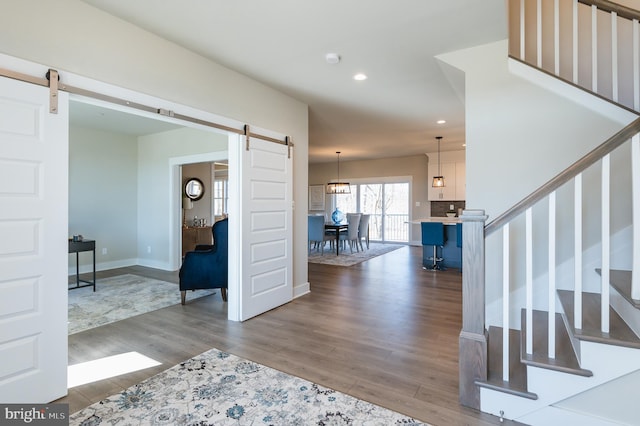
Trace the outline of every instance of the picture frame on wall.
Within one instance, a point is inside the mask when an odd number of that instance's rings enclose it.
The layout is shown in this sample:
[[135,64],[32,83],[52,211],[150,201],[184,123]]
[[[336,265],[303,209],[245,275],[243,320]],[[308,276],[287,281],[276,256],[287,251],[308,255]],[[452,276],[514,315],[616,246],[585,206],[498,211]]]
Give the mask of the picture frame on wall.
[[324,185],[309,185],[309,211],[318,210],[325,210],[325,200]]

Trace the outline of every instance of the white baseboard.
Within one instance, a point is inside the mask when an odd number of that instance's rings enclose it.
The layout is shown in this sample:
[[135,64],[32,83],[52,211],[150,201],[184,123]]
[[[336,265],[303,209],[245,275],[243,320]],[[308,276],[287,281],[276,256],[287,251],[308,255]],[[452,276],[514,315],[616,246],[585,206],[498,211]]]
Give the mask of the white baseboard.
[[307,282],[306,283],[299,285],[294,286],[293,291],[293,297],[294,299],[310,293],[310,284],[311,283]]
[[[101,271],[125,267],[134,266],[138,264],[138,259],[124,259],[108,262],[104,262],[96,263],[96,271]],[[93,270],[93,264],[81,264],[79,268],[79,273],[91,273]],[[76,274],[76,269],[75,265],[68,267],[68,275],[71,276]]]
[[150,259],[142,259],[138,258],[136,265],[167,271],[175,271],[170,262],[166,262]]

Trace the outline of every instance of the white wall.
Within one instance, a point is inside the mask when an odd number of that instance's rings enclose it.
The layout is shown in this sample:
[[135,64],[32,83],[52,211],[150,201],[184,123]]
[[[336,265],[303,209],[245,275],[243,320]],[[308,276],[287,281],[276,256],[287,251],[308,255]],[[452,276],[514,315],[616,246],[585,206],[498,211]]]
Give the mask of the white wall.
[[[571,164],[624,126],[567,99],[550,92],[509,73],[507,66],[507,45],[505,40],[440,56],[442,60],[460,68],[465,72],[466,110],[467,208],[480,208],[485,210],[491,220]],[[496,188],[495,182],[501,182]]]
[[[66,71],[215,114],[291,136],[294,143],[294,200],[299,207],[307,204],[308,118],[307,105],[253,80],[92,7],[78,0],[7,0],[2,3],[6,12],[0,15],[0,26],[2,33],[0,40],[0,52],[58,69],[64,82]],[[294,213],[294,247],[306,247],[306,209],[297,209]],[[307,250],[294,250],[294,285],[307,283]]]
[[[507,41],[502,41],[444,55],[438,58],[465,71],[467,209],[484,209],[492,220],[623,127],[623,119],[616,121],[510,73],[507,64]],[[487,243],[487,300],[492,301],[500,298],[501,274],[501,238],[492,238]],[[585,204],[589,217],[585,219],[585,247],[596,240],[594,235],[599,232],[597,206],[599,199],[598,181],[588,174],[585,178]],[[563,243],[558,249],[560,263],[571,255],[570,244],[566,238],[572,235],[572,207],[559,203],[557,222]],[[512,264],[513,288],[522,284],[524,233],[517,230],[511,234],[512,259],[520,255]],[[543,275],[546,268],[546,234],[539,231],[534,238],[534,275]],[[534,212],[534,220],[544,229],[546,221],[544,203]],[[629,200],[619,196],[617,203],[621,210],[627,209]],[[613,231],[624,228],[625,218],[620,217]],[[561,189],[558,196],[571,197],[571,190]],[[621,195],[628,190],[621,188]],[[616,156],[613,161],[621,160]]]
[[[70,132],[70,180],[69,231],[70,235],[80,234],[96,241],[96,269],[101,270],[138,264],[169,270],[173,270],[173,265],[169,260],[170,246],[173,224],[170,220],[169,204],[173,196],[179,205],[182,194],[170,185],[171,166],[169,158],[180,157],[227,150],[227,135],[190,128],[184,128],[137,138],[126,135],[76,127],[71,127]],[[89,271],[91,267],[91,256],[80,254],[81,271]],[[207,170],[210,182],[211,163],[201,163],[196,165]],[[75,273],[75,255],[70,255],[70,273]],[[208,205],[205,209],[210,211],[210,195]],[[212,189],[209,184],[207,193]],[[108,253],[103,254],[104,247]]]
[[228,147],[228,139],[226,135],[192,128],[185,128],[149,135],[138,137],[138,189],[140,205],[138,216],[138,256],[142,265],[170,270],[174,259],[170,259],[171,234],[173,223],[171,219],[171,199],[181,205],[182,193],[173,190],[171,183],[171,173],[170,158],[220,151],[226,151]]
[[[137,198],[138,193],[137,176],[137,140],[133,136],[77,127],[70,127],[69,132],[69,236],[80,234],[87,238],[96,240],[96,262],[98,270],[135,264],[137,256]],[[92,265],[91,253],[80,253],[81,270],[89,270]],[[75,275],[75,255],[69,255],[70,268]],[[104,248],[108,253],[102,253]]]

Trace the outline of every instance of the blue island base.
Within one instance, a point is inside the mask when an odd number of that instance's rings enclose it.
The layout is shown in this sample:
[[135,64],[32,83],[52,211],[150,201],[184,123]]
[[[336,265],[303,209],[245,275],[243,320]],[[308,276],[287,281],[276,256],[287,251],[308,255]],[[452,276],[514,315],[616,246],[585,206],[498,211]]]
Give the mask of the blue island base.
[[[444,225],[445,238],[445,242],[443,250],[439,246],[437,250],[438,256],[444,259],[440,264],[445,268],[453,268],[462,269],[462,248],[457,246],[457,231],[460,226],[450,225]],[[431,270],[431,268],[433,261],[429,259],[433,256],[433,246],[427,245],[423,245],[423,266]]]

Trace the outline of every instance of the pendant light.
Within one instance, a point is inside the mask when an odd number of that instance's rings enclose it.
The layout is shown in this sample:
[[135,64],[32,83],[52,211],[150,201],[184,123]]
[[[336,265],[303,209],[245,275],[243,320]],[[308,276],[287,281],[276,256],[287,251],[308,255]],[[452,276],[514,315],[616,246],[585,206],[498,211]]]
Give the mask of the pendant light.
[[435,187],[440,188],[445,186],[444,179],[445,178],[441,175],[440,162],[440,144],[442,137],[443,136],[437,136],[436,138],[438,142],[438,147],[437,145],[438,153],[438,175],[433,177],[432,186],[433,187]]
[[327,184],[326,191],[327,194],[350,194],[350,184],[347,182],[340,182],[340,171],[339,165],[340,151],[336,152],[337,156],[337,169],[338,173],[337,178],[337,182],[331,182]]

